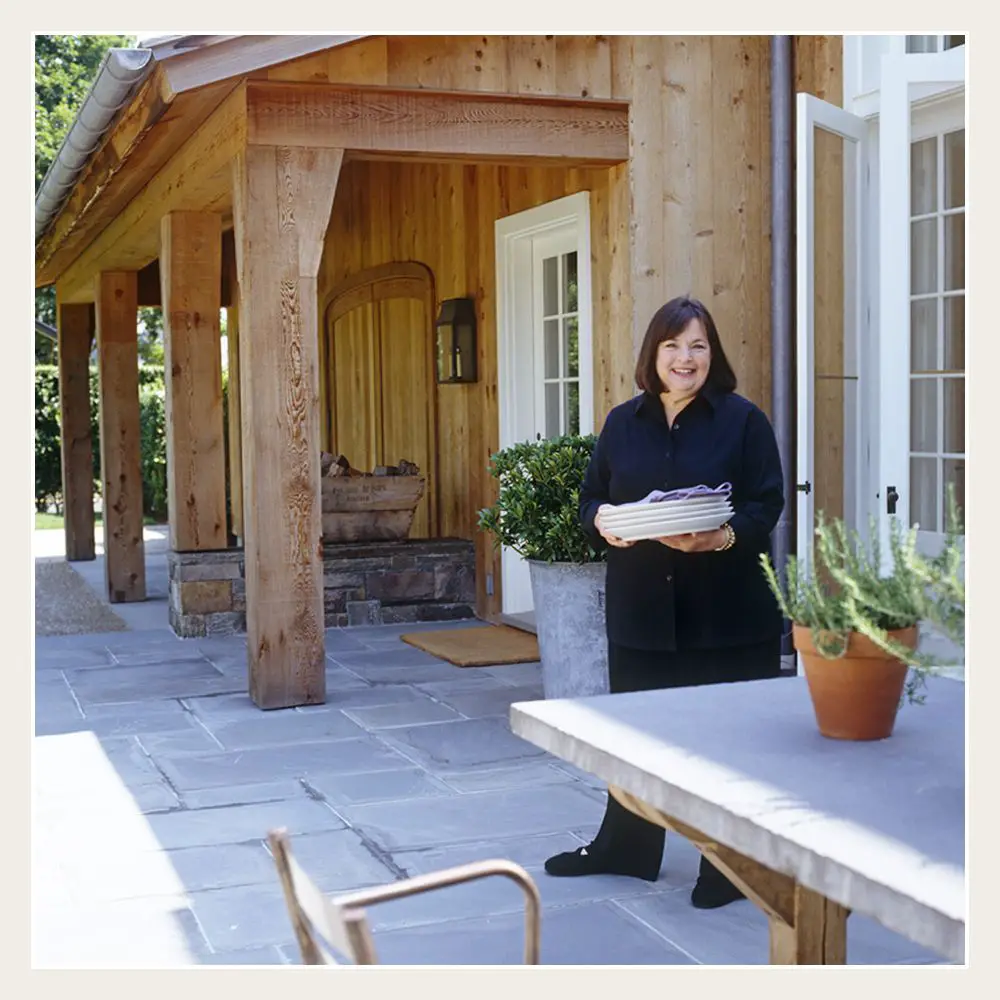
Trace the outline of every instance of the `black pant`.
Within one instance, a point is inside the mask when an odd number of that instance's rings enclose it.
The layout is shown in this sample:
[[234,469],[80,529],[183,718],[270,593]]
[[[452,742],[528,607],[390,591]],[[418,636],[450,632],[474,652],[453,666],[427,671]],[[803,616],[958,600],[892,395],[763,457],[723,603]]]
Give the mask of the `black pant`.
[[[619,693],[772,678],[780,676],[780,637],[762,643],[721,649],[668,652],[636,650],[609,643],[609,676],[611,693]],[[593,853],[617,859],[649,878],[655,878],[661,865],[665,836],[664,828],[632,813],[609,794],[604,819],[591,847]]]

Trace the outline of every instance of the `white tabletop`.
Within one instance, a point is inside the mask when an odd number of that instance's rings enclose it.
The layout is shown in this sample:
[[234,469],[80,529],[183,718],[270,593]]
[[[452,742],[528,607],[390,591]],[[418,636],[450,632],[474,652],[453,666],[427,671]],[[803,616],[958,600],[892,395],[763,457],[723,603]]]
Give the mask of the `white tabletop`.
[[924,706],[903,704],[889,740],[860,743],[826,739],[818,733],[803,677],[515,704],[511,708],[512,731],[578,767],[600,777],[772,869],[795,877],[800,883],[955,961],[965,961],[965,685],[948,679],[930,678]]

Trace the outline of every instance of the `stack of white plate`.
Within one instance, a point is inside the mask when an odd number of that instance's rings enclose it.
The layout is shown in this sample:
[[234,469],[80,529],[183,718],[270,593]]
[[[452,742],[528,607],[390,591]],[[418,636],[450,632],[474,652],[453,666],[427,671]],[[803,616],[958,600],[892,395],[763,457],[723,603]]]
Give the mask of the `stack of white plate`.
[[634,503],[617,506],[604,504],[600,509],[602,523],[608,531],[624,540],[636,541],[718,529],[731,518],[733,511],[728,495],[719,494],[647,503]]

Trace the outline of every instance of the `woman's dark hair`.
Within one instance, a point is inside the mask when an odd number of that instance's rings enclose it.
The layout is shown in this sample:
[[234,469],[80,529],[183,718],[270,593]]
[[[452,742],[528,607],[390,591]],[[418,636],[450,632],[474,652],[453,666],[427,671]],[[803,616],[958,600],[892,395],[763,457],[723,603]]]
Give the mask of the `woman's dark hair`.
[[711,362],[705,385],[726,392],[736,391],[737,383],[736,376],[724,352],[715,323],[706,307],[699,300],[686,296],[680,296],[671,300],[657,310],[650,322],[639,353],[634,379],[641,390],[656,396],[665,390],[656,371],[656,360],[660,344],[679,335],[693,319],[699,319],[705,330],[711,353]]

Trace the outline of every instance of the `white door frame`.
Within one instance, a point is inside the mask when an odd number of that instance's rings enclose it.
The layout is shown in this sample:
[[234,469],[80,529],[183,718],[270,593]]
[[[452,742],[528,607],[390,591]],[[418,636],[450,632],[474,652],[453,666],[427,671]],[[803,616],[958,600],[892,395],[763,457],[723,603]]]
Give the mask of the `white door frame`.
[[[910,155],[912,98],[911,89],[918,86],[921,100],[931,99],[962,90],[965,85],[965,46],[936,53],[909,54],[891,53],[882,57],[879,117],[879,280],[878,313],[880,319],[878,343],[880,393],[878,475],[876,493],[881,545],[888,561],[891,519],[905,514],[907,526],[910,503],[909,476],[910,415],[909,408],[910,341]],[[892,486],[898,494],[895,515],[887,512],[887,488]]]
[[[533,413],[536,389],[535,360],[537,345],[532,345],[531,357],[526,351],[518,355],[516,330],[536,330],[535,307],[532,294],[534,239],[574,226],[576,233],[579,321],[578,325],[580,434],[592,434],[594,425],[594,400],[590,210],[590,193],[584,191],[496,220],[495,227],[497,286],[497,321],[499,444],[502,449],[524,440],[533,439],[534,432],[527,429],[522,411],[520,424],[518,401],[531,398]],[[505,548],[502,552],[501,573],[505,580],[513,573],[520,574],[522,589],[528,568],[517,554]],[[520,613],[531,609],[507,606],[508,587],[503,587],[503,613]]]
[[844,375],[854,376],[853,405],[844,405],[844,516],[864,537],[867,533],[866,481],[868,473],[866,372],[858,362],[867,327],[865,304],[868,279],[863,235],[868,129],[864,120],[807,93],[797,94],[796,136],[797,144],[796,197],[799,223],[796,247],[797,393],[797,557],[802,573],[810,572],[815,520],[815,427],[814,408],[815,348],[815,129],[821,129],[854,144],[854,154],[844,156]]

